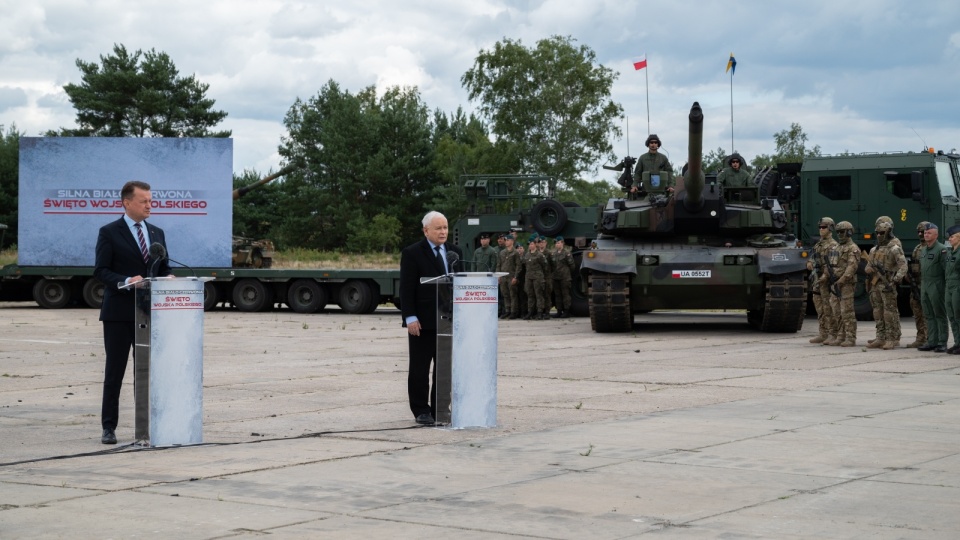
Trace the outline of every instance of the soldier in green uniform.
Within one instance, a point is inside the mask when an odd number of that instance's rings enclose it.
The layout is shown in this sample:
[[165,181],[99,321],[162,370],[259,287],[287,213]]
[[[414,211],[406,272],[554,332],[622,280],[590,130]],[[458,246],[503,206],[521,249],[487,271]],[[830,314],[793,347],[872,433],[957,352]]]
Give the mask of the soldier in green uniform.
[[922,309],[920,290],[921,286],[920,255],[921,251],[924,247],[924,233],[927,222],[922,220],[917,226],[917,231],[919,238],[919,242],[913,251],[908,265],[909,271],[906,279],[910,285],[910,304],[916,327],[916,339],[905,347],[909,348],[917,348],[926,344],[927,340],[927,328],[926,319]]
[[538,251],[543,254],[546,263],[544,275],[544,280],[545,302],[542,313],[548,316],[553,306],[553,297],[554,263],[547,246],[548,238],[545,236],[540,236],[538,240]]
[[744,164],[743,158],[737,153],[733,153],[727,160],[727,167],[724,168],[717,177],[717,183],[723,187],[752,187],[751,174],[743,168]]
[[[641,191],[656,191],[673,193],[675,182],[672,176],[672,167],[667,157],[660,153],[661,142],[656,134],[650,134],[646,140],[645,144],[648,148],[648,152],[644,154],[639,158],[635,167],[633,184],[630,191],[631,194],[636,194]],[[643,185],[643,172],[650,172],[650,185]],[[668,178],[664,181],[663,176]],[[660,173],[665,173],[662,177]]]
[[569,311],[572,304],[571,292],[572,282],[572,275],[575,270],[575,266],[572,254],[565,247],[564,237],[558,235],[555,240],[555,248],[551,253],[554,266],[554,275],[553,273],[555,302],[557,309],[557,313],[553,316],[556,318],[564,318],[569,317]]
[[851,347],[856,345],[856,336],[857,326],[854,305],[854,294],[857,278],[857,270],[860,258],[860,251],[858,247],[852,240],[854,228],[850,222],[844,221],[836,225],[838,244],[828,255],[828,260],[831,267],[829,277],[830,286],[838,286],[839,297],[833,293],[830,297],[832,311],[839,314],[833,338],[823,342],[823,345],[838,345],[844,347]]
[[544,273],[546,266],[545,255],[538,250],[538,240],[531,236],[527,250],[523,257],[523,267],[524,289],[526,293],[528,302],[526,320],[531,320],[545,319]]
[[502,319],[515,319],[519,317],[520,306],[519,301],[518,282],[517,275],[520,269],[521,263],[519,252],[514,247],[514,239],[513,235],[505,235],[505,249],[499,254],[498,271],[508,274],[500,278],[501,293],[504,297],[504,312],[501,316]]
[[826,341],[832,337],[837,325],[836,317],[832,310],[830,299],[832,293],[829,283],[828,258],[829,252],[837,247],[837,243],[833,236],[835,225],[834,221],[829,217],[823,217],[819,222],[819,231],[820,239],[814,246],[812,260],[808,260],[807,267],[813,277],[812,296],[818,319],[818,336],[810,339],[810,343],[820,344]]
[[945,281],[945,267],[944,260],[947,254],[947,250],[943,244],[938,241],[939,230],[935,223],[926,223],[924,235],[924,246],[920,254],[921,276],[921,301],[924,314],[928,323],[928,338],[926,344],[917,348],[922,351],[946,352],[947,334],[947,325],[944,293]]
[[950,327],[954,337],[954,345],[946,350],[950,354],[960,354],[960,305],[960,225],[955,225],[947,229],[949,247],[945,260],[945,275],[946,311]]
[[473,271],[478,272],[493,272],[496,270],[498,258],[496,249],[490,246],[490,237],[488,233],[482,233],[480,236],[481,246],[475,250],[473,257]]
[[867,348],[890,350],[899,346],[900,332],[899,310],[897,300],[899,283],[907,273],[907,263],[900,242],[893,243],[893,221],[883,215],[877,222],[875,231],[878,244],[871,252],[870,261],[865,269],[879,298],[879,309],[873,308],[877,332],[875,340],[869,344]]
[[[877,337],[868,341],[868,348],[882,348],[884,343],[874,344],[881,340],[880,336],[886,335],[886,331],[884,319],[884,301],[882,291],[882,277],[879,272],[874,272],[872,261],[879,248],[879,243],[870,250],[869,254],[861,253],[865,261],[865,271],[868,275],[866,282],[866,289],[869,295],[876,327]],[[888,245],[897,247],[902,251],[902,243],[893,233],[894,221],[888,216],[879,216],[875,222],[875,234],[878,230],[881,223],[888,223],[890,227]],[[901,337],[898,323],[895,333],[887,337],[899,342]],[[896,319],[899,323],[899,313]]]

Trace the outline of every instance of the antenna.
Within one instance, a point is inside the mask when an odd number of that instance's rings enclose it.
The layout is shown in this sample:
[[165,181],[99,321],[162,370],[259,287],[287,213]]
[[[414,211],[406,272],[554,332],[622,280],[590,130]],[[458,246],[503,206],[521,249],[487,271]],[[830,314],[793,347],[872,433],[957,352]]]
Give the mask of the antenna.
[[630,154],[630,143],[629,132],[630,134],[629,127],[629,118],[627,115],[626,120],[626,125],[627,153],[626,155],[629,156]]
[[925,142],[924,140],[915,129],[911,128],[911,129],[922,142],[924,147],[924,152],[928,151],[928,147]]

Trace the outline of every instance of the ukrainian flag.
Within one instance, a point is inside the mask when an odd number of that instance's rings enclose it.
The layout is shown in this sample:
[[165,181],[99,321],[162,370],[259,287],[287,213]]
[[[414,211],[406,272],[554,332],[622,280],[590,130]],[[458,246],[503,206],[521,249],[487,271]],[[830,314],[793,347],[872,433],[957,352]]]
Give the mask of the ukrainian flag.
[[731,52],[726,68],[725,73],[730,71],[731,76],[735,74],[735,70],[737,63],[735,58],[732,52]]

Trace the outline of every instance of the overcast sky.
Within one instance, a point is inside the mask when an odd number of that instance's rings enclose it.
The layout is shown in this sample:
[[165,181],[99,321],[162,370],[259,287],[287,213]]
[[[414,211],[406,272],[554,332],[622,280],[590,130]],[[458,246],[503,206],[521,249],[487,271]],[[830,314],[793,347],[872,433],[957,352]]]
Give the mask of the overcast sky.
[[[731,51],[738,61],[733,81],[733,132],[736,149],[747,158],[774,152],[773,134],[797,122],[824,153],[921,150],[925,145],[946,151],[960,146],[960,5],[953,1],[828,0],[786,1],[680,1],[636,2],[592,0],[523,1],[493,0],[311,2],[272,0],[136,0],[0,0],[0,123],[33,137],[60,127],[74,127],[75,112],[61,87],[81,81],[76,59],[96,62],[118,42],[131,50],[152,48],[168,53],[180,71],[210,85],[207,96],[229,115],[221,126],[234,132],[234,171],[279,169],[277,148],[284,133],[282,118],[296,98],[311,98],[331,78],[353,94],[368,86],[417,86],[429,109],[474,111],[459,80],[480,52],[506,37],[530,46],[553,35],[569,36],[594,50],[600,63],[619,73],[612,95],[629,117],[629,152],[639,155],[647,130],[645,74],[649,78],[650,124],[674,162],[686,161],[686,114],[694,100],[705,108],[705,149],[731,148],[730,76],[724,72]],[[645,52],[649,71],[634,71],[632,60]],[[618,156],[627,153],[627,137],[613,143]],[[589,177],[611,180],[616,173],[598,173]]]

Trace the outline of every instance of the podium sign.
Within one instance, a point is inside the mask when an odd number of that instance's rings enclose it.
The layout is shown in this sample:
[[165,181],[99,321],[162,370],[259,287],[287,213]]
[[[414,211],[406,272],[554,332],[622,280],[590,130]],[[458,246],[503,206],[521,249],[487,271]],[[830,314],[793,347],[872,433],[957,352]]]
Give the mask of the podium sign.
[[195,278],[155,278],[138,283],[136,289],[135,382],[135,431],[137,441],[149,441],[151,446],[166,446],[202,443],[203,330],[204,280]]

